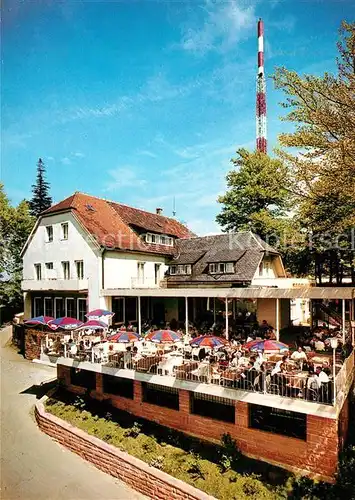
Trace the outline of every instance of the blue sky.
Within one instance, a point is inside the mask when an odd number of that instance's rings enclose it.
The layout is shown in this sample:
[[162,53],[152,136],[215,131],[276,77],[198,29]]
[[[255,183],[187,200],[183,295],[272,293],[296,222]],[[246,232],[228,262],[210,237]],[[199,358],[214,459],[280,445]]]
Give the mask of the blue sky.
[[[225,176],[231,166],[229,161],[238,147],[254,148],[255,130],[256,20],[260,17],[264,18],[266,43],[266,74],[271,75],[275,66],[282,65],[300,72],[320,73],[334,70],[337,34],[341,19],[353,19],[355,2],[351,0],[295,0],[165,1],[50,1],[4,0],[3,5],[2,50],[2,122],[1,179],[13,203],[29,197],[36,172],[36,162],[40,156],[45,162],[54,201],[59,201],[77,190],[150,210],[160,205],[166,215],[171,215],[175,196],[177,216],[199,234],[220,232],[214,218],[221,209],[215,198],[225,190]],[[278,119],[282,112],[278,104],[282,97],[268,80],[267,86],[269,150],[277,144],[277,136],[286,126]]]

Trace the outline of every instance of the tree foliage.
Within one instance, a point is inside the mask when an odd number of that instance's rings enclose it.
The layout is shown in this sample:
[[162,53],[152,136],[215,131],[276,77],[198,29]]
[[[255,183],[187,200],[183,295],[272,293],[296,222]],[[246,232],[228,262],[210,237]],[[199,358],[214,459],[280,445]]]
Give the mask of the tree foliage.
[[34,219],[30,214],[28,202],[22,200],[17,207],[11,206],[10,202],[4,190],[4,186],[0,183],[0,237],[1,241],[0,252],[0,305],[7,307],[14,311],[19,309],[22,304],[21,279],[22,279],[22,264],[21,251],[34,225]]
[[217,222],[223,226],[226,231],[252,230],[264,237],[272,233],[279,233],[285,223],[284,219],[288,206],[288,180],[287,170],[280,160],[271,158],[263,153],[257,152],[250,152],[241,148],[237,153],[237,157],[232,159],[234,169],[228,173],[227,178],[228,189],[225,195],[219,197],[218,202],[223,204],[222,211],[217,217]]
[[49,193],[50,185],[45,179],[45,165],[40,157],[37,164],[37,174],[36,183],[32,185],[32,191],[33,195],[30,204],[31,215],[37,217],[45,210],[50,207],[52,203],[52,199]]
[[336,74],[326,73],[322,76],[300,75],[285,68],[278,68],[274,76],[275,87],[284,92],[285,100],[280,104],[288,113],[281,119],[294,125],[293,131],[281,134],[279,138],[281,147],[276,151],[278,159],[272,159],[261,153],[238,152],[238,158],[231,161],[240,171],[234,170],[227,175],[228,191],[217,200],[225,205],[216,220],[227,230],[241,230],[248,227],[267,239],[270,234],[280,234],[279,248],[283,253],[289,270],[299,275],[314,274],[320,284],[324,276],[340,284],[346,275],[355,283],[354,234],[355,218],[355,23],[344,23],[340,29],[339,54]]

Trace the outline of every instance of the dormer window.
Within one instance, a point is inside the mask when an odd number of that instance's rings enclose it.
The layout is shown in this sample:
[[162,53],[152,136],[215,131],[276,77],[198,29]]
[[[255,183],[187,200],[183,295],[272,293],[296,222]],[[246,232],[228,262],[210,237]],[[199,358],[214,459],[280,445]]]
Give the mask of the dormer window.
[[192,271],[191,270],[191,265],[189,264],[187,265],[174,265],[170,266],[169,271],[170,275],[190,275]]
[[174,242],[174,238],[164,235],[157,234],[151,233],[146,233],[145,236],[145,241],[150,244],[156,244],[169,246],[173,246]]
[[228,262],[226,263],[213,263],[209,264],[209,272],[212,274],[230,274],[234,273],[234,267],[233,262]]

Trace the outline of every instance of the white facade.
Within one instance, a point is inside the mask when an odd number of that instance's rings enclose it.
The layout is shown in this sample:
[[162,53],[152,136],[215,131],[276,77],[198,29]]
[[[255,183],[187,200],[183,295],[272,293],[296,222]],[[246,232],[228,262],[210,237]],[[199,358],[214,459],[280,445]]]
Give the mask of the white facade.
[[159,287],[160,283],[164,276],[168,268],[166,264],[166,257],[152,254],[142,254],[131,252],[123,252],[107,251],[104,255],[104,288],[108,289],[119,288],[154,288]]

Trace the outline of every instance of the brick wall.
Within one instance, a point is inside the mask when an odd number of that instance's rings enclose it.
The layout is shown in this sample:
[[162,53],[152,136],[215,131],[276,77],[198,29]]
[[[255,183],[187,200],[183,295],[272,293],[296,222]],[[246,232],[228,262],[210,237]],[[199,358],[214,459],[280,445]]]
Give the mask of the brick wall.
[[36,405],[35,412],[36,420],[40,429],[67,448],[91,463],[104,472],[118,478],[136,490],[150,498],[157,500],[215,500],[214,498],[191,486],[163,472],[148,465],[142,461],[125,453],[110,445],[72,426],[68,423],[46,412],[40,400]]
[[[108,399],[114,407],[124,410],[138,417],[144,418],[165,426],[212,441],[220,441],[222,434],[228,432],[236,440],[241,451],[251,457],[269,462],[295,472],[304,474],[317,479],[333,482],[337,466],[340,447],[340,439],[338,435],[338,420],[307,415],[307,440],[302,440],[260,430],[249,428],[249,404],[242,401],[235,401],[235,424],[196,415],[190,413],[190,405],[189,390],[179,390],[179,411],[147,403],[142,401],[142,386],[140,381],[134,380],[134,400],[103,393],[102,374],[96,374],[96,391],[91,391],[91,396],[99,400]],[[70,391],[77,393],[83,389],[70,385],[69,367],[58,365],[58,376]],[[347,414],[344,410],[342,429],[347,426]]]

